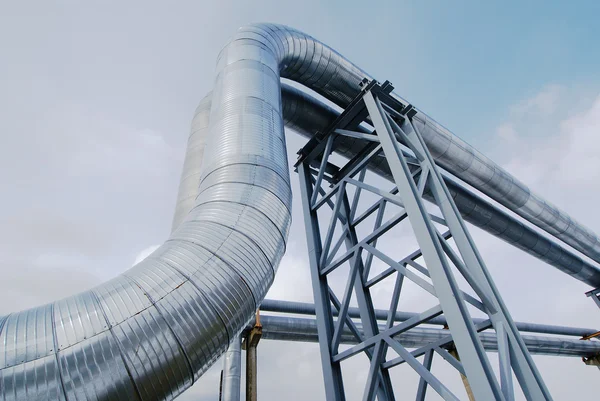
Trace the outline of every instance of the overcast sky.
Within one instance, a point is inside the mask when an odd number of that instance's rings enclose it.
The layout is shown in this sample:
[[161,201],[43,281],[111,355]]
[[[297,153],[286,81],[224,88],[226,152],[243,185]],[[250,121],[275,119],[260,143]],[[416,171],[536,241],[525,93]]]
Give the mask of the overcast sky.
[[[490,7],[476,3],[414,2],[382,4],[350,2],[212,2],[120,2],[0,1],[0,180],[3,184],[0,212],[0,315],[80,292],[119,274],[168,237],[190,121],[197,103],[212,86],[215,60],[219,50],[240,25],[260,21],[278,22],[301,29],[330,45],[379,79],[392,81],[403,96],[522,179],[527,185],[598,233],[600,227],[597,199],[600,195],[600,54],[598,47],[600,6],[595,2],[519,3]],[[472,233],[515,320],[600,328],[600,312],[583,293],[591,288],[474,228]],[[261,400],[290,400],[323,399],[323,387],[317,345],[262,341],[259,348],[259,391]],[[268,298],[313,302],[296,177],[292,177],[295,199],[289,245]],[[556,401],[597,397],[598,369],[585,366],[578,358],[534,357]],[[181,400],[215,400],[218,392],[219,361]],[[360,384],[367,371],[359,363],[346,367],[349,399],[360,398]],[[402,384],[397,393],[411,398],[415,379],[404,369],[393,374]],[[288,147],[291,159],[304,141],[289,133]],[[461,382],[456,376],[450,387],[460,393]]]

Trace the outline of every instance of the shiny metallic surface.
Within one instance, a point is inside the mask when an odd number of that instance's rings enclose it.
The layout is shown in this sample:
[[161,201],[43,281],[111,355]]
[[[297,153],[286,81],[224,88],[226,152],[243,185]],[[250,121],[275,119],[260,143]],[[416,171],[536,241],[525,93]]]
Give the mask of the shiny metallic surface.
[[[454,178],[446,176],[445,181],[461,214],[465,220],[478,227],[568,274],[594,287],[600,287],[600,267],[583,259],[569,248],[535,230],[525,223],[468,189]],[[339,113],[310,95],[284,83],[281,84],[283,117],[286,128],[290,128],[309,139],[318,131],[324,131]],[[188,179],[182,179],[180,186],[180,194],[185,190],[185,198],[178,202],[175,214],[174,227],[177,223],[178,216],[185,216],[191,210],[195,198],[200,191],[198,187],[200,175],[198,167],[193,172],[181,174],[186,177],[193,177],[197,180],[195,190]],[[337,152],[348,158],[352,158],[364,145],[354,138],[339,136],[337,140]],[[198,133],[195,128],[196,120],[205,121],[209,112],[211,99],[209,94],[202,101],[198,109],[202,111],[194,117],[193,127],[189,141],[202,142],[202,136],[209,132]],[[381,159],[377,159],[369,165],[370,170],[385,178],[392,179],[388,165]],[[199,160],[197,153],[203,151],[196,147],[188,147],[184,166],[194,166],[186,161],[190,159]],[[215,179],[222,181],[224,176],[203,181],[203,187],[214,185]],[[263,182],[273,182],[266,177],[254,181],[255,188]],[[428,191],[424,194],[426,199],[433,200],[432,194]]]
[[431,152],[435,155],[436,163],[533,224],[581,252],[595,261],[600,262],[600,240],[591,230],[574,220],[567,214],[532,192],[527,186],[483,155],[430,118],[419,112],[416,122]]
[[239,401],[241,394],[241,376],[242,372],[241,363],[241,337],[236,337],[231,343],[223,358],[223,372],[222,401]]
[[200,180],[201,169],[208,130],[212,93],[210,91],[201,101],[196,110],[192,121],[190,133],[187,144],[186,151],[179,188],[172,227],[174,229],[178,227],[194,205],[198,191],[198,187]]
[[[282,116],[280,78],[285,77],[307,86],[340,106],[345,106],[359,91],[359,82],[368,75],[333,50],[305,34],[283,26],[260,24],[241,28],[219,55],[212,99],[201,103],[195,116],[185,163],[171,237],[149,257],[113,280],[74,297],[0,318],[0,399],[5,400],[143,400],[171,400],[190,386],[222,354],[250,320],[269,288],[284,252],[290,224],[291,194]],[[595,259],[600,261],[600,245],[594,234],[533,194],[513,177],[420,112],[420,129],[439,164],[530,221]],[[540,254],[548,251],[538,245]]]
[[[420,111],[415,118],[415,122],[437,163],[463,180],[532,223],[578,250],[595,261],[600,262],[600,240],[591,230],[574,220],[567,214],[535,194],[523,183],[424,113]],[[278,54],[282,60],[281,76],[295,81],[306,86],[342,107],[346,106],[359,92],[359,83],[362,79],[371,77],[332,49],[305,34],[290,28],[276,25],[261,24],[241,28],[235,40],[243,41],[252,39],[263,42],[265,46]],[[396,95],[399,100],[406,102]]]
[[[444,178],[447,186],[463,218],[474,225],[570,275],[594,287],[600,287],[600,266],[583,259],[569,248],[544,235],[469,189],[447,174]],[[283,84],[282,91],[284,118],[286,126],[309,138],[317,131],[324,131],[339,113],[308,94]],[[356,155],[365,144],[353,138],[341,136],[336,139],[338,152],[349,159]],[[388,164],[382,159],[369,163],[369,169],[382,177],[392,179]],[[423,196],[429,200],[433,200],[433,195],[427,190]],[[302,113],[295,112],[300,109]]]
[[[421,111],[415,116],[415,122],[437,163],[455,175],[529,221],[600,263],[600,240],[593,232],[529,190],[527,186],[482,154]],[[281,76],[293,80],[310,88],[340,106],[345,107],[359,92],[359,84],[363,78],[372,79],[369,75],[332,49],[311,37],[292,28],[269,24],[258,24],[241,28],[230,44],[223,50],[221,59],[227,58],[232,49],[231,43],[236,43],[240,47],[244,46],[266,58],[268,53],[273,52],[280,61]],[[268,64],[273,69],[271,58]],[[396,95],[401,102],[408,103]],[[254,46],[250,43],[261,43]]]
[[[184,214],[175,218],[174,230],[170,238],[150,256],[120,276],[90,291],[51,304],[14,314],[0,320],[0,368],[1,400],[39,399],[156,400],[172,399],[192,384],[222,354],[250,320],[273,280],[278,264],[284,253],[290,222],[291,193],[282,119],[277,56],[256,42],[232,41],[221,54],[211,103],[201,103],[195,120],[178,203],[186,205]],[[205,145],[208,154],[200,171],[202,155]]]
[[66,400],[59,372],[57,359],[54,355],[36,359],[32,361],[4,368],[0,377],[0,399],[5,400]]

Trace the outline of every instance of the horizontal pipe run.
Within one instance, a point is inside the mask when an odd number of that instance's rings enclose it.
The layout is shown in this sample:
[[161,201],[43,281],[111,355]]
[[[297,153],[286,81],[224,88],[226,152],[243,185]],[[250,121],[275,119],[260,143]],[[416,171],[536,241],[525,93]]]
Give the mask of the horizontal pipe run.
[[[462,181],[445,174],[444,180],[462,217],[468,222],[539,259],[555,267],[565,273],[595,288],[600,286],[600,266],[594,262],[588,262],[575,253],[570,247],[563,245],[557,240],[540,233],[509,212],[508,209],[494,204],[477,193],[468,189]],[[340,113],[309,94],[282,83],[283,116],[286,127],[294,130],[301,135],[310,139],[317,132],[324,132]],[[350,159],[361,152],[367,142],[341,135],[335,139],[334,152]],[[369,162],[367,169],[384,178],[391,180],[391,173],[384,158],[375,158]],[[427,189],[422,196],[431,202],[434,196]],[[367,132],[359,126],[360,132]]]
[[[595,263],[583,259],[569,247],[560,244],[558,240],[546,236],[540,233],[500,206],[494,204],[479,194],[466,188],[467,186],[457,179],[444,174],[444,179],[463,218],[468,222],[583,282],[595,287],[600,287],[600,267]],[[200,103],[194,119],[185,160],[173,224],[173,228],[178,227],[194,205],[199,192],[199,184],[202,170],[200,166],[208,133],[208,123],[212,97],[210,93]],[[311,139],[315,132],[324,132],[340,113],[308,93],[286,84],[281,83],[282,111],[285,127]],[[351,158],[361,150],[365,142],[353,138],[338,136],[335,141],[335,152],[347,158]],[[391,174],[385,161],[378,157],[370,162],[367,169],[389,180]],[[432,200],[432,193],[425,191],[424,196],[426,200]]]
[[[597,332],[595,329],[549,325],[532,323],[516,322],[517,328],[522,332],[529,332],[534,333],[581,337]],[[265,299],[261,305],[261,311],[306,315],[315,316],[315,308],[314,304],[288,301]],[[418,313],[398,311],[395,316],[395,321],[405,321],[417,315]],[[428,324],[446,326],[446,321],[444,316],[429,319]],[[387,310],[375,310],[375,315],[378,320],[386,321],[388,314]],[[348,314],[351,318],[359,318],[360,316],[358,308],[349,307]],[[474,318],[473,320],[476,324],[481,322],[485,319]],[[334,315],[337,315],[337,311],[334,311]]]
[[[268,340],[303,342],[318,342],[316,319],[274,316],[270,315],[261,315],[261,323],[263,327],[262,338]],[[600,341],[587,341],[575,339],[532,335],[523,335],[522,337],[529,351],[533,354],[572,357],[584,357],[588,358],[600,354]],[[418,348],[446,337],[450,332],[444,329],[428,328],[414,328],[395,337],[399,341],[407,348]],[[489,351],[497,351],[497,342],[495,333],[481,332],[480,338],[485,349]],[[356,338],[346,327],[341,338],[341,344],[357,344]],[[358,329],[362,332],[361,325],[357,322]],[[382,331],[385,326],[381,325]]]
[[[343,108],[360,92],[359,83],[368,75],[334,50],[307,35],[287,27],[269,24],[255,24],[241,28],[218,56],[212,99],[203,101],[194,120],[182,177],[175,227],[169,239],[147,258],[121,275],[90,290],[38,307],[0,317],[0,392],[5,400],[70,400],[82,397],[100,400],[172,400],[188,388],[225,352],[233,339],[246,326],[269,289],[285,249],[291,221],[291,193],[282,110],[280,78],[288,78],[306,86]],[[529,190],[525,185],[420,111],[414,121],[438,164],[499,203],[593,259],[600,261],[600,242],[595,234]],[[554,258],[552,263],[582,281],[600,288],[600,270],[556,259],[557,249],[522,230],[511,236],[510,224],[484,213],[475,219],[509,241],[525,244],[530,253]],[[556,351],[568,352],[572,344],[563,342]],[[475,203],[472,213],[480,211]]]

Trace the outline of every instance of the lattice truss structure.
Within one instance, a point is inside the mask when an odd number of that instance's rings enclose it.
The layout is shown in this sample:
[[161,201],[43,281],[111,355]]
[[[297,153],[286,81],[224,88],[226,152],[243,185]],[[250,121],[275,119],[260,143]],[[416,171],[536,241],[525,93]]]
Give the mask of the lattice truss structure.
[[[424,400],[429,388],[448,401],[460,399],[455,393],[477,400],[513,400],[517,388],[530,400],[543,400],[551,398],[444,182],[441,169],[436,165],[413,121],[418,112],[414,108],[391,97],[392,84],[363,81],[361,93],[324,133],[318,133],[300,152],[296,167],[299,174],[318,326],[319,340],[327,399],[333,401],[346,400],[342,366],[352,358],[358,358],[369,364],[363,399],[395,400],[391,370],[400,365],[408,366],[419,375],[416,400]],[[444,336],[433,336],[427,346],[411,347],[410,335],[427,336],[428,323],[435,319],[445,319],[449,333]],[[453,368],[461,375],[466,390],[452,392],[447,382],[448,375],[438,375],[432,365],[434,360]],[[354,146],[362,146],[362,151],[349,161],[335,154],[340,137],[354,138]],[[483,348],[481,335],[483,331],[496,333],[499,354],[491,359]],[[419,308],[417,317],[399,323],[394,317],[400,306],[403,310]],[[367,170],[373,166],[390,169],[393,184]],[[378,325],[374,307],[389,309],[386,325]],[[358,340],[355,346],[340,344],[342,336],[350,333]],[[360,321],[349,318],[348,309],[355,306],[360,309]],[[374,297],[378,302],[386,297],[386,304],[374,305]]]

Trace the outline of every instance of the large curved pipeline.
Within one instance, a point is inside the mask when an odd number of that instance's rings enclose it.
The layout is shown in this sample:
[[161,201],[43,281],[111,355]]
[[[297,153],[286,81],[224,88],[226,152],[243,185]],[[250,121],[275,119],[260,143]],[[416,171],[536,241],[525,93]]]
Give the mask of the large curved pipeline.
[[[600,263],[600,240],[591,230],[574,220],[567,214],[532,192],[527,186],[474,148],[454,135],[448,130],[420,110],[415,118],[415,122],[436,162],[447,170],[522,217],[596,261]],[[359,82],[365,78],[372,79],[368,74],[350,62],[334,50],[302,32],[283,26],[268,24],[258,24],[241,28],[231,43],[237,42],[255,45],[277,55],[281,76],[293,80],[306,86],[343,108],[359,93]],[[236,46],[227,45],[221,54],[220,61],[227,60],[231,52],[234,60],[237,53]],[[394,94],[403,103],[408,103],[399,96]]]
[[[172,399],[192,384],[225,350],[229,342],[246,326],[270,285],[285,248],[290,222],[291,196],[281,110],[280,77],[290,78],[314,90],[343,107],[358,93],[358,83],[367,75],[334,51],[303,33],[277,25],[251,25],[240,30],[219,55],[208,127],[208,135],[198,196],[191,210],[165,243],[146,259],[116,278],[93,289],[50,304],[0,317],[0,395],[3,400],[155,400]],[[418,125],[438,163],[450,171],[542,228],[599,261],[598,240],[592,233],[534,195],[522,184],[420,112]]]
[[[569,248],[562,245],[556,240],[548,238],[476,193],[469,190],[449,175],[444,173],[443,177],[459,211],[465,220],[493,235],[593,287],[600,287],[600,267],[581,258]],[[334,110],[308,94],[282,83],[283,115],[286,126],[309,138],[317,131],[323,132],[339,114]],[[339,135],[336,139],[336,151],[351,160],[365,145],[364,141]],[[376,158],[367,166],[371,171],[393,182],[393,178],[387,162],[382,158]],[[425,199],[434,202],[433,195],[427,188],[423,195]]]
[[[480,196],[466,189],[449,176],[445,175],[445,181],[463,218],[474,225],[570,275],[594,287],[600,287],[600,269],[597,265],[585,261],[570,249],[546,237]],[[201,102],[196,110],[188,143],[173,222],[173,228],[177,227],[193,207],[199,192],[199,185],[202,168],[201,163],[208,131],[208,125],[211,101],[210,93]],[[308,138],[318,131],[323,132],[339,114],[334,110],[312,96],[284,83],[281,87],[282,93],[282,112],[285,126]],[[336,151],[351,159],[364,146],[364,142],[347,137],[341,136],[336,139]],[[381,176],[393,180],[387,163],[376,158],[367,168]],[[433,202],[433,195],[427,190],[423,196]]]

